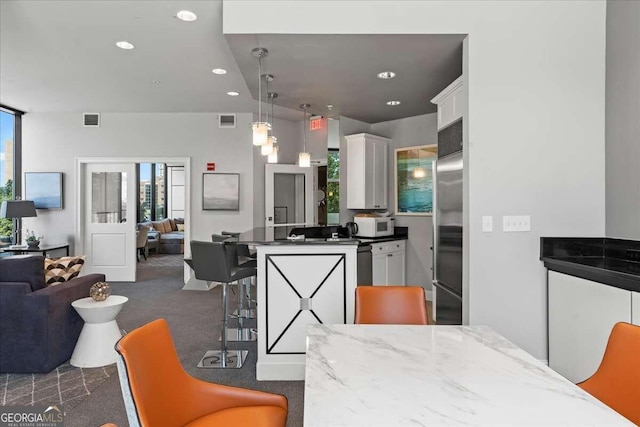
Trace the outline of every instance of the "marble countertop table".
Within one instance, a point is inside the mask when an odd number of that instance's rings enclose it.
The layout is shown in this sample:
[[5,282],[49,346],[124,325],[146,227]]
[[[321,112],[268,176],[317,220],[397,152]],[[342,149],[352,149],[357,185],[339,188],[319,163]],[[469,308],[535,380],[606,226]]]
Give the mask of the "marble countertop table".
[[633,424],[488,327],[446,326],[350,325],[318,325],[309,325],[306,358],[304,421],[305,427],[369,426],[629,426]]

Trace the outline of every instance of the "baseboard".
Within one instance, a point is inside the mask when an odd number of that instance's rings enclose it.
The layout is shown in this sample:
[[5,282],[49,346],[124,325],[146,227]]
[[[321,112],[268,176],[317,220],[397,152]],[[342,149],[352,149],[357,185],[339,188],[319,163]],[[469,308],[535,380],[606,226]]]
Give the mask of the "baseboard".
[[426,291],[425,292],[425,297],[426,301],[433,301],[433,292],[432,290],[428,290]]

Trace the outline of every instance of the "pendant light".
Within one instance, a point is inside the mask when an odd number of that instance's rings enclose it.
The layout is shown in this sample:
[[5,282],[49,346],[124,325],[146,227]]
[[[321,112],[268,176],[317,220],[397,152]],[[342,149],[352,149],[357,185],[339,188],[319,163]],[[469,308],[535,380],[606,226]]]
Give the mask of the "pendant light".
[[259,85],[258,89],[259,93],[259,104],[258,121],[252,123],[253,137],[253,145],[260,146],[267,142],[268,132],[271,126],[268,122],[262,122],[262,100],[261,102],[262,94],[262,89],[261,85],[262,77],[262,71],[261,66],[262,58],[268,56],[268,50],[264,48],[259,47],[253,49],[251,53],[253,56],[258,58],[258,64],[259,66],[258,71]]
[[[269,136],[268,141],[270,141],[272,145],[272,149],[270,154],[268,156],[268,163],[278,163],[278,153],[277,138],[273,134],[273,125],[272,127],[271,136]],[[271,119],[274,123],[274,116],[273,111],[274,99],[277,98],[278,94],[270,91],[267,95],[271,105]]]
[[[261,146],[261,155],[268,155],[272,153],[273,149],[273,128],[274,127],[270,126],[266,142]],[[266,121],[270,124],[273,120],[273,115],[271,115],[271,122],[269,116],[269,101],[270,99],[269,94],[272,92],[269,92],[269,83],[275,78],[270,74],[266,74],[262,76],[266,82],[267,107],[266,110]]]
[[416,150],[417,154],[418,163],[418,167],[414,168],[413,171],[413,177],[417,179],[421,179],[426,177],[426,172],[425,168],[421,167],[420,156],[420,150]]
[[303,151],[299,153],[298,164],[299,167],[310,167],[310,153],[306,152],[306,139],[307,117],[306,113],[311,104],[300,104],[300,108],[303,109],[304,118],[303,123]]

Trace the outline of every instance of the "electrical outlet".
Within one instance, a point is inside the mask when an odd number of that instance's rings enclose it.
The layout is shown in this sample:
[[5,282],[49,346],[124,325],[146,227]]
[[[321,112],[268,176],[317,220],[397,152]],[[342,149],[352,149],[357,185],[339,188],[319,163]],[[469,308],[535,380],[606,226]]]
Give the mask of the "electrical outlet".
[[531,230],[530,218],[529,214],[525,216],[503,216],[503,232],[526,232]]
[[482,231],[485,232],[492,232],[493,230],[493,217],[491,216],[483,216],[482,219]]

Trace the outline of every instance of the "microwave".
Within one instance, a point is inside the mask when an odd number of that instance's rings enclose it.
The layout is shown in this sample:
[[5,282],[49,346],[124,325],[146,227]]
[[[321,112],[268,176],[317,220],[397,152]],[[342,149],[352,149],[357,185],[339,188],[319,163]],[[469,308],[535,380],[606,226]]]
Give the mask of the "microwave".
[[367,237],[371,238],[378,237],[389,236],[394,234],[394,218],[388,217],[355,217],[354,220],[358,228],[356,233],[358,237]]

